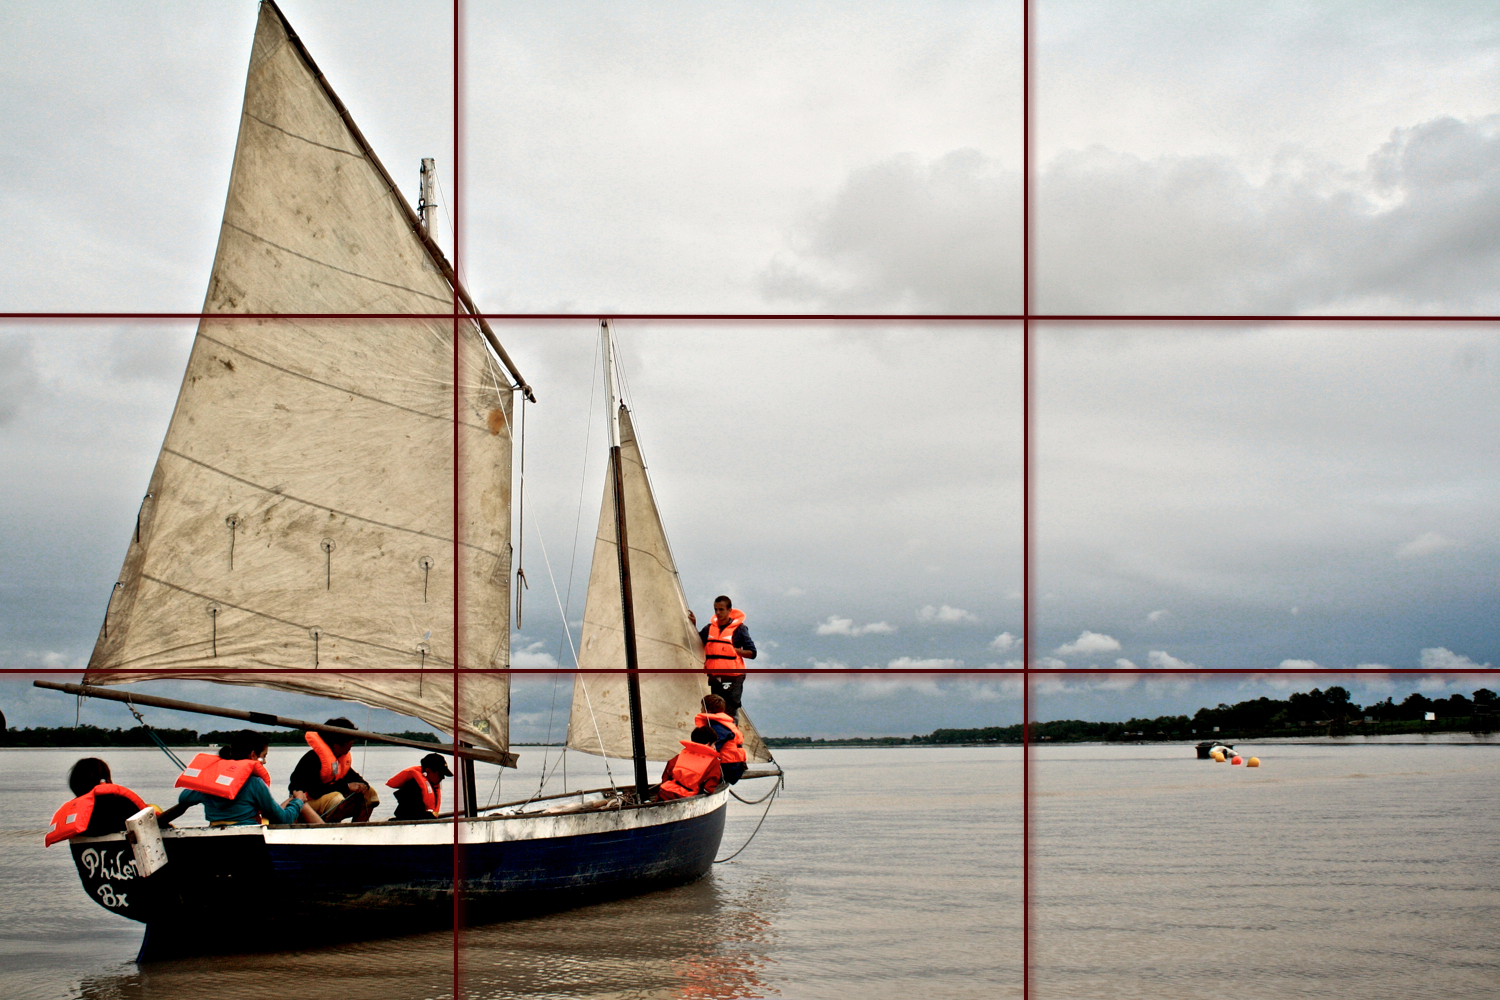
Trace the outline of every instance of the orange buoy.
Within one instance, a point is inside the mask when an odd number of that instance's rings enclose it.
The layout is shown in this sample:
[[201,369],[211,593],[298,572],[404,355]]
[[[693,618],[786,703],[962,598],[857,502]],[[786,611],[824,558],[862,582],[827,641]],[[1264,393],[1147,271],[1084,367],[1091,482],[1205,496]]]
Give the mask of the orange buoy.
[[1243,759],[1239,755],[1235,755],[1230,762],[1233,765],[1239,765],[1243,763]]
[[1211,754],[1212,759],[1218,762],[1224,762],[1226,759],[1222,751],[1215,750]]
[[1260,767],[1260,761],[1258,757],[1250,757],[1246,763],[1246,767]]

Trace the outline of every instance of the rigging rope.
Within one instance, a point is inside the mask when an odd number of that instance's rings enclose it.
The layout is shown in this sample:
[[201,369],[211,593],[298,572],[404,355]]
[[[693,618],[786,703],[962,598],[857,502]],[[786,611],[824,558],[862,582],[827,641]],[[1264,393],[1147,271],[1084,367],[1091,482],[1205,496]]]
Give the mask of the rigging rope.
[[[571,607],[571,595],[576,569],[576,561],[587,477],[597,380],[599,375],[599,343],[597,338],[591,367],[590,400],[586,411],[588,415],[575,523],[575,530],[570,558],[570,569],[565,600],[560,601],[564,638],[559,640],[556,661],[562,662],[564,639],[572,646],[571,630],[567,617]],[[555,674],[547,731],[547,743],[551,743],[557,696],[560,677]],[[548,756],[545,749],[538,791],[539,795],[556,767],[555,763],[550,772],[547,766]],[[568,749],[565,742],[560,755],[563,767],[563,784],[567,785],[566,757]],[[576,648],[573,652],[575,667],[577,666]],[[553,580],[555,598],[557,588]],[[549,562],[549,578],[551,573]]]
[[127,697],[126,704],[128,709],[158,748],[162,750],[180,771],[187,770],[187,764],[173,752],[146,723],[144,718]]
[[[784,784],[784,773],[779,776],[769,793],[761,799],[746,804],[755,804],[761,801],[769,800],[763,813],[755,828],[742,846],[732,854],[722,859],[715,859],[714,864],[727,862],[737,856],[747,848],[758,832],[767,816],[777,794]],[[730,793],[733,797],[742,802],[748,802],[735,793],[731,787]]]
[[[573,643],[570,628],[567,627],[566,614],[562,609],[561,596],[558,591],[544,540],[538,532],[538,542],[542,550],[544,561],[559,609],[563,616],[563,623],[576,668],[578,664],[577,650]],[[579,679],[579,686],[584,693],[591,720],[594,726],[598,743],[605,765],[607,774],[612,788],[618,791],[609,763],[609,757],[603,754],[604,745],[585,682],[581,673]]]

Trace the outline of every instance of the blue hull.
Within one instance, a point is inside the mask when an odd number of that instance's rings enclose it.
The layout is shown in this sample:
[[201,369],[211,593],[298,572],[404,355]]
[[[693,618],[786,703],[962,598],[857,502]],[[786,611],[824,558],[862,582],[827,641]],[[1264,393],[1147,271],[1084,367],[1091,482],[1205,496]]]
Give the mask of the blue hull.
[[[228,950],[255,951],[396,935],[452,926],[459,906],[465,923],[492,922],[646,892],[695,880],[710,870],[724,833],[727,793],[667,803],[560,815],[493,816],[459,822],[433,821],[329,826],[171,830],[162,836],[169,864],[147,880],[133,874],[123,836],[75,839],[72,848],[85,889],[105,908],[148,925],[139,961]],[[221,934],[223,913],[235,912],[237,925],[267,928],[259,938]]]

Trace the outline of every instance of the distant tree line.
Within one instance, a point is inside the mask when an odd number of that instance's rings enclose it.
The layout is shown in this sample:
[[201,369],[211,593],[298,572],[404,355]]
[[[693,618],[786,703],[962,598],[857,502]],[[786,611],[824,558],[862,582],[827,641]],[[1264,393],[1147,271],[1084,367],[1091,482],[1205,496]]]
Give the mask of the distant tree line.
[[[0,732],[0,745],[19,747],[149,747],[155,745],[145,727],[106,729],[89,725],[73,727],[42,727]],[[218,746],[226,743],[234,731],[215,730],[202,733],[187,729],[152,728],[153,733],[171,747]],[[274,746],[305,746],[301,731],[274,730],[265,732],[268,743]],[[438,737],[431,732],[407,732],[380,734],[418,742],[440,743]]]
[[[1284,701],[1263,697],[1228,705],[1201,708],[1193,715],[1162,716],[1152,719],[1132,718],[1123,722],[1095,722],[1060,720],[1031,723],[1030,738],[1033,742],[1084,742],[1177,739],[1239,738],[1274,735],[1307,735],[1309,730],[1336,735],[1417,731],[1490,731],[1500,710],[1495,693],[1485,688],[1475,691],[1472,698],[1459,694],[1436,700],[1415,692],[1398,703],[1391,698],[1363,707],[1352,701],[1346,688],[1333,687],[1292,694]],[[1023,737],[1021,724],[968,729],[942,728],[924,736],[829,739],[802,737],[771,737],[764,740],[771,747],[991,744],[1021,744]],[[1425,721],[1428,713],[1436,714],[1435,722]]]

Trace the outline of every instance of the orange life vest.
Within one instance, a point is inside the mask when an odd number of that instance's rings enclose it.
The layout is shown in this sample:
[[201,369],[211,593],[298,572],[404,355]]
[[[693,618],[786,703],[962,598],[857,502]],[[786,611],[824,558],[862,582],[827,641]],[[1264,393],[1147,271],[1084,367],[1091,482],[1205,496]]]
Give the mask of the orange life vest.
[[397,773],[386,782],[387,786],[393,788],[398,788],[410,781],[415,781],[422,795],[424,808],[435,815],[441,808],[441,787],[434,789],[424,775],[420,766],[414,765]]
[[55,814],[45,837],[45,846],[49,847],[58,842],[86,833],[95,804],[95,796],[102,794],[117,795],[125,798],[133,804],[137,810],[146,808],[147,804],[135,793],[126,787],[108,783],[100,783],[86,793],[65,803]]
[[234,799],[251,775],[259,776],[270,787],[270,776],[263,764],[257,759],[232,760],[200,752],[174,783],[174,787],[189,789],[227,799]]
[[705,648],[705,669],[711,674],[718,676],[739,677],[744,675],[744,660],[732,644],[733,633],[746,620],[743,612],[731,608],[729,625],[721,631],[719,627],[717,614],[709,621]]
[[699,793],[706,774],[718,761],[718,755],[711,745],[699,744],[688,741],[680,741],[684,748],[673,760],[670,778],[660,784],[659,799],[666,800],[689,797]]
[[719,760],[723,763],[741,763],[747,760],[743,737],[733,718],[725,713],[698,713],[694,720],[694,727],[707,727],[710,721],[717,722],[723,725],[731,731],[732,735],[719,750]]
[[320,734],[314,731],[304,732],[304,739],[316,754],[320,762],[320,779],[325,784],[331,784],[343,778],[352,768],[351,753],[347,752],[340,757],[335,758],[331,749]]

